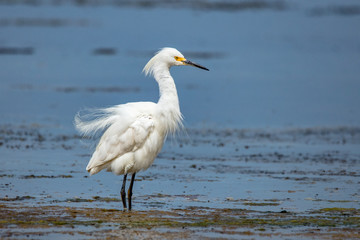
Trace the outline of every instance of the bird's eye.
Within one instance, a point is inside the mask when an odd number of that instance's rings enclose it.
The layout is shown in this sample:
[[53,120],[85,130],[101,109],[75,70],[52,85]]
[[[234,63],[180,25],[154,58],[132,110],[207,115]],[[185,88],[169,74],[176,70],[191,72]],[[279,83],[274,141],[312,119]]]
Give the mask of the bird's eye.
[[174,57],[176,61],[179,61],[179,57],[176,56]]

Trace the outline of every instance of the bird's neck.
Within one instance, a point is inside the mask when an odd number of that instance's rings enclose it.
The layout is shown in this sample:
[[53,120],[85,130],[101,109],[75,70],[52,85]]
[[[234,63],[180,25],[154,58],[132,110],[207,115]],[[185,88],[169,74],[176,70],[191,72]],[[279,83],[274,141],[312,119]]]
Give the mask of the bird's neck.
[[168,129],[171,132],[175,132],[181,122],[182,118],[180,110],[179,101],[175,83],[173,79],[170,74],[169,68],[162,68],[154,71],[154,76],[159,85],[160,99],[159,97],[158,105],[161,107],[164,117],[171,121],[168,121],[169,124]]
[[159,89],[160,97],[158,103],[158,104],[167,106],[171,107],[175,107],[179,108],[179,102],[175,83],[168,69],[161,69],[163,70],[154,71],[154,76],[159,85]]

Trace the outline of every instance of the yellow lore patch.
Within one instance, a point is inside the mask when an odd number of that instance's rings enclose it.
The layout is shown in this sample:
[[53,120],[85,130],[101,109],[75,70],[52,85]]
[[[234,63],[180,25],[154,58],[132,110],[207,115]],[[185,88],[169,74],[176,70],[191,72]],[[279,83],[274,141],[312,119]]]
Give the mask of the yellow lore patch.
[[174,57],[176,61],[186,61],[186,59],[182,57],[178,57],[176,56]]

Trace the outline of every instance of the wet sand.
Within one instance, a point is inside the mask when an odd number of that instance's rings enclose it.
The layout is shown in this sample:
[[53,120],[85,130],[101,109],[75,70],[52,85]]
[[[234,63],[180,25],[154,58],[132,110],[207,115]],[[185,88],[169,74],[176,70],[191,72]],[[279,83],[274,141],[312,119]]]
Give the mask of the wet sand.
[[18,239],[28,238],[43,239],[55,238],[80,239],[106,238],[195,239],[201,238],[260,239],[276,238],[281,239],[356,239],[360,237],[359,187],[360,129],[353,127],[267,130],[259,129],[189,129],[175,139],[168,141],[163,151],[150,169],[137,175],[134,190],[134,212],[123,211],[119,194],[121,178],[108,173],[101,173],[90,178],[84,170],[90,151],[87,141],[76,135],[56,134],[48,126],[32,125],[8,125],[0,126],[0,150],[4,160],[0,175],[0,187],[3,194],[0,199],[1,213],[1,238]]

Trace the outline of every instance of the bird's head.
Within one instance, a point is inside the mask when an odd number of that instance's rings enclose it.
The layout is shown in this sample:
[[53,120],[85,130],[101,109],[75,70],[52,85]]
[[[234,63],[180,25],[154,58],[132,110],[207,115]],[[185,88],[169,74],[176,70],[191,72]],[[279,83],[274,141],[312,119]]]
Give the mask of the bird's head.
[[181,66],[188,65],[200,68],[208,71],[210,70],[205,67],[190,61],[185,58],[182,53],[181,53],[176,49],[167,47],[162,49],[148,62],[143,71],[144,71],[146,75],[151,74],[155,70],[156,66],[165,66],[169,68],[172,66]]

